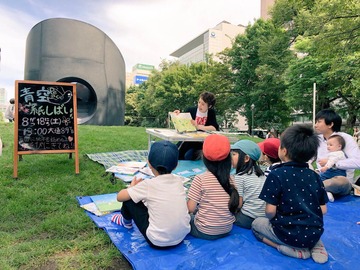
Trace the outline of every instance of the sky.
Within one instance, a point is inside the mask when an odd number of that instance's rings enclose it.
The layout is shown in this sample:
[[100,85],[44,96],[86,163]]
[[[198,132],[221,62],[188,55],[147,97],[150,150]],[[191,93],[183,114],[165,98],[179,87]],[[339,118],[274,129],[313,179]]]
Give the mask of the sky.
[[0,71],[0,88],[6,88],[8,98],[14,97],[14,88],[15,80],[24,80],[25,50],[27,37],[31,29],[38,23],[46,19],[55,18],[66,18],[79,20],[91,24],[104,32],[116,44],[125,60],[126,71],[131,71],[133,66],[139,63],[153,65],[157,68],[163,59],[171,60],[170,54],[197,36],[224,20],[236,25],[240,24],[245,25],[251,24],[260,17],[260,0],[127,0],[1,0],[0,5],[0,46],[1,50]]

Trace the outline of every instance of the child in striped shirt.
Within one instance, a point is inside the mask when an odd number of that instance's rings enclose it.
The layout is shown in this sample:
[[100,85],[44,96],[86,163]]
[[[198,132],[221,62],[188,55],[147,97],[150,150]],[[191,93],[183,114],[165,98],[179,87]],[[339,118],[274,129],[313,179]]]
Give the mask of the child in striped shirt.
[[265,177],[263,172],[257,163],[261,155],[260,147],[255,142],[248,140],[240,140],[231,146],[232,165],[236,170],[235,180],[237,189],[239,194],[239,210],[236,214],[236,218],[235,225],[245,228],[250,229],[254,219],[258,217],[265,217],[265,202],[258,198],[265,181]]
[[239,196],[234,184],[233,180],[230,176],[231,167],[230,142],[226,136],[215,134],[207,136],[203,145],[203,161],[208,171],[195,177],[189,189],[187,206],[191,216],[190,224],[191,228],[190,234],[196,237],[209,240],[217,239],[226,236],[232,229],[233,224],[235,220],[234,214],[238,208],[239,200]]

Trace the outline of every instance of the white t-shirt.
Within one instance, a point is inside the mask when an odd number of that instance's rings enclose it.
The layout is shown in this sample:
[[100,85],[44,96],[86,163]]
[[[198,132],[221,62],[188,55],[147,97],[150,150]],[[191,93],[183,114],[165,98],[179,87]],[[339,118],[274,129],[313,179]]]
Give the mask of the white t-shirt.
[[200,125],[205,125],[207,120],[208,115],[208,111],[207,111],[204,113],[200,112],[198,108],[197,110],[196,114],[196,118],[195,119],[197,124]]
[[146,235],[153,244],[157,246],[170,246],[179,244],[190,231],[190,217],[187,206],[185,190],[183,186],[182,179],[178,176],[170,174],[166,174],[155,177],[151,179],[147,179],[136,185],[128,188],[129,195],[134,202],[144,201],[144,202],[148,209],[149,217],[149,227],[147,228]]

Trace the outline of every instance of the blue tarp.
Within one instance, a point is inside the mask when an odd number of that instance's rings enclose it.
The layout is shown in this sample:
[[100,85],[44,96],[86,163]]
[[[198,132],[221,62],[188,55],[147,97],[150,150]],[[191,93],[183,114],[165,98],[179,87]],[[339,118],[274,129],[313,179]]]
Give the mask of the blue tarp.
[[[282,255],[274,249],[256,240],[251,231],[234,226],[230,235],[224,238],[211,241],[198,239],[188,235],[180,245],[174,248],[166,250],[157,250],[150,247],[146,242],[136,227],[130,230],[117,226],[111,222],[111,214],[99,217],[87,212],[86,213],[93,221],[96,226],[104,230],[118,249],[130,263],[134,269],[140,270],[183,269],[245,269],[249,270],[254,269],[317,269],[355,269],[359,268],[360,242],[360,226],[355,223],[360,220],[360,198],[350,195],[328,204],[328,213],[324,216],[325,230],[322,239],[329,254],[329,261],[324,264],[317,264],[311,259],[304,260],[292,258]],[[76,197],[80,205],[91,202],[90,196]]]

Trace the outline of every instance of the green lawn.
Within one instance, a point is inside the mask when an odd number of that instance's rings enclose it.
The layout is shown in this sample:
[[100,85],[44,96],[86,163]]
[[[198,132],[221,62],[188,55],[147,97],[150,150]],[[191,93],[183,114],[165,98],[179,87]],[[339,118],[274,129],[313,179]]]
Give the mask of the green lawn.
[[113,184],[109,181],[109,176],[103,178],[104,170],[103,166],[88,159],[84,154],[91,153],[128,150],[133,149],[147,149],[147,136],[144,128],[128,127],[78,126],[80,173],[76,176],[75,171],[74,160],[69,160],[68,154],[50,154],[24,155],[22,160],[18,165],[18,179],[13,179],[13,124],[0,124],[0,134],[4,144],[3,154],[0,158],[0,197],[3,206],[0,211],[0,269],[131,269],[127,262],[113,245],[107,235],[102,230],[97,228],[78,205],[75,196],[102,194],[116,192],[124,187],[121,181]]

